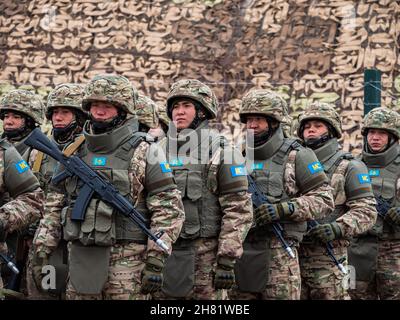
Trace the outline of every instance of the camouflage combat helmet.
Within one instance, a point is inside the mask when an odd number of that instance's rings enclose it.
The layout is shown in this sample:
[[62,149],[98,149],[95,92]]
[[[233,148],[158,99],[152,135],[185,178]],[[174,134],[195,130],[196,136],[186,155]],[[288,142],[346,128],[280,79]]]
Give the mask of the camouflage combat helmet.
[[157,114],[160,122],[164,123],[164,124],[168,127],[170,120],[168,117],[166,109],[167,108],[163,105],[158,105],[157,108]]
[[139,94],[138,99],[136,105],[136,113],[139,123],[146,125],[149,128],[157,128],[159,123],[159,120],[157,114],[157,107],[154,101],[148,97]]
[[242,123],[246,123],[246,116],[251,115],[260,115],[267,116],[274,119],[279,122],[282,122],[284,117],[288,114],[287,109],[287,104],[285,100],[278,94],[270,90],[262,89],[252,89],[243,97],[241,105],[239,111],[240,119]]
[[28,116],[32,118],[34,122],[40,125],[43,123],[44,117],[44,107],[42,102],[39,96],[32,92],[27,90],[17,89],[9,92],[2,97],[0,103],[0,115],[1,119],[4,119],[4,113],[7,111],[16,111]]
[[361,131],[362,135],[366,135],[368,130],[366,129],[378,129],[385,130],[393,134],[396,138],[400,139],[400,114],[395,111],[388,108],[383,107],[379,107],[372,110],[364,117],[363,121],[363,125]]
[[177,81],[173,84],[168,94],[167,99],[167,113],[169,118],[172,119],[172,105],[175,99],[184,97],[192,99],[200,103],[209,113],[208,118],[212,119],[216,118],[217,114],[218,106],[217,98],[213,92],[208,86],[197,80],[191,79]]
[[49,94],[47,102],[46,113],[46,118],[51,121],[52,110],[58,107],[66,107],[71,109],[76,110],[85,114],[82,108],[82,102],[84,90],[82,85],[77,84],[68,83],[64,84],[61,84],[55,87]]
[[121,75],[109,74],[101,74],[94,77],[87,85],[84,90],[84,95],[82,103],[83,110],[89,111],[91,102],[96,101],[100,101],[110,103],[122,109],[129,114],[134,115],[135,113],[135,106],[138,95],[136,88],[132,85],[128,79]]
[[342,134],[341,120],[339,115],[335,109],[334,105],[318,101],[315,101],[308,106],[304,111],[304,112],[299,115],[298,120],[298,124],[297,133],[298,137],[303,138],[303,132],[306,121],[311,120],[321,120],[331,125],[334,130],[335,130],[335,134],[337,138],[341,138]]

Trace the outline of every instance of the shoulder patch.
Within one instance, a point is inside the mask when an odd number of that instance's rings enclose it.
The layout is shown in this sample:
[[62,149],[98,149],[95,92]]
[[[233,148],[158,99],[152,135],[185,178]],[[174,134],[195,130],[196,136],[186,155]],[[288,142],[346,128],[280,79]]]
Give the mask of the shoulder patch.
[[318,161],[311,163],[307,166],[311,174],[314,174],[320,172],[324,170],[322,164]]
[[247,175],[246,169],[245,166],[241,165],[239,166],[233,166],[230,168],[232,177],[243,176]]
[[29,166],[25,160],[22,160],[18,162],[15,164],[16,170],[17,168],[18,173],[20,173],[20,174],[28,170],[29,168]]
[[107,161],[106,157],[94,157],[92,160],[92,165],[97,166],[105,166],[106,164],[106,159]]
[[359,183],[362,184],[367,183],[371,183],[370,176],[367,174],[360,174],[356,175],[358,176]]
[[263,162],[256,162],[254,163],[253,163],[251,167],[253,171],[254,170],[263,170]]
[[161,164],[160,162],[160,166],[163,173],[173,172],[172,171],[170,167],[170,164],[166,162],[162,162]]
[[372,177],[376,177],[380,176],[380,170],[378,169],[370,169],[369,172],[369,176]]

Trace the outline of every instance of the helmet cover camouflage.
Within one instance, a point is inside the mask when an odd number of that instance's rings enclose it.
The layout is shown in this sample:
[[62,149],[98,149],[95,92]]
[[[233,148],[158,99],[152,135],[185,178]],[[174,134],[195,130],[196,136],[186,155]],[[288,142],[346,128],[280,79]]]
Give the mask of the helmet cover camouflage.
[[364,118],[363,121],[363,125],[361,131],[362,135],[366,135],[368,130],[366,129],[378,129],[385,130],[393,134],[396,138],[400,139],[400,114],[395,111],[385,107],[373,108]]
[[208,112],[208,118],[212,119],[216,118],[217,114],[218,106],[218,102],[216,97],[212,90],[208,86],[197,80],[191,79],[185,80],[180,80],[176,82],[172,85],[170,90],[167,96],[167,113],[169,118],[172,119],[172,105],[174,101],[178,98],[189,98],[194,100],[200,103]]
[[241,105],[239,111],[240,119],[242,123],[246,123],[246,116],[251,115],[261,115],[269,117],[279,122],[282,122],[284,117],[288,114],[287,103],[280,95],[273,91],[264,89],[252,89],[243,97]]
[[0,113],[2,120],[4,116],[4,112],[9,111],[14,111],[19,112],[32,118],[34,122],[40,125],[43,123],[44,117],[44,106],[42,102],[40,97],[31,91],[19,89],[8,92],[2,97],[0,103]]
[[58,107],[64,107],[73,109],[83,113],[84,115],[87,113],[82,110],[82,102],[84,91],[84,87],[78,84],[67,83],[65,84],[61,84],[57,86],[50,92],[47,100],[46,115],[47,119],[51,120],[52,110]]
[[138,99],[136,105],[136,113],[139,123],[145,125],[149,128],[157,128],[159,123],[159,120],[157,114],[157,107],[154,101],[148,97],[139,94]]
[[163,123],[168,127],[170,120],[168,116],[166,111],[166,107],[163,105],[157,105],[157,112],[159,120],[159,121]]
[[299,115],[298,119],[299,125],[298,123],[297,133],[298,137],[303,138],[303,132],[306,121],[311,120],[321,120],[331,125],[335,132],[333,133],[337,138],[341,138],[342,134],[341,120],[339,115],[335,109],[334,105],[318,101],[314,101]]
[[84,90],[84,95],[82,103],[83,110],[88,111],[90,110],[91,101],[100,101],[112,104],[130,114],[135,115],[135,106],[138,96],[138,92],[128,79],[121,75],[109,74],[101,74],[95,76],[86,86]]

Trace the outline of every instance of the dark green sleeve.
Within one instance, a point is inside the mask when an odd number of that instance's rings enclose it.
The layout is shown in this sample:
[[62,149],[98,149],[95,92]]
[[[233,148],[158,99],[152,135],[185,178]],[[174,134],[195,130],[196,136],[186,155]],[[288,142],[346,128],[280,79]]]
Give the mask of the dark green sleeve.
[[31,170],[28,164],[22,158],[13,146],[5,150],[4,171],[4,180],[6,189],[10,194],[10,196],[14,198],[23,193],[32,191],[39,187],[39,183],[37,179]]
[[320,186],[325,183],[329,183],[328,178],[324,172],[322,165],[315,154],[311,149],[307,148],[301,148],[297,153],[295,163],[296,177],[296,181],[301,193],[304,194],[311,190]]
[[346,174],[345,192],[346,194],[347,200],[353,200],[366,197],[374,197],[371,184],[370,179],[366,165],[362,162],[354,159],[350,161]]

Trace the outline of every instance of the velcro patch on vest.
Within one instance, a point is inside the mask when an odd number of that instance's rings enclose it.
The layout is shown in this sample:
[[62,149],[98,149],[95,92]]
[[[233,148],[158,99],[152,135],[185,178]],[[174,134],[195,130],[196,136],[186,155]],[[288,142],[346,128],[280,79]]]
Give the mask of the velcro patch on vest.
[[369,176],[372,177],[376,177],[380,176],[380,170],[378,169],[370,169],[369,172]]
[[232,177],[243,176],[247,175],[246,168],[242,165],[240,166],[233,166],[230,168]]
[[29,168],[29,166],[25,160],[22,160],[18,162],[15,164],[16,170],[17,168],[18,173],[20,173],[20,174],[28,170]]
[[160,166],[163,173],[173,172],[172,171],[170,167],[170,164],[166,162],[162,162],[161,164],[160,162]]
[[319,161],[316,161],[318,162],[314,162],[307,165],[309,166],[307,166],[311,174],[314,174],[320,172],[324,170],[323,167]]
[[106,164],[106,157],[94,157],[92,160],[92,165],[97,166],[105,166]]
[[356,175],[358,176],[359,183],[362,184],[367,183],[371,183],[370,176],[367,174],[360,174]]
[[181,159],[179,158],[173,158],[175,159],[171,159],[169,163],[170,166],[175,167],[179,166],[183,166],[183,163]]
[[252,170],[263,170],[263,163],[261,162],[257,163],[253,163],[252,166]]

